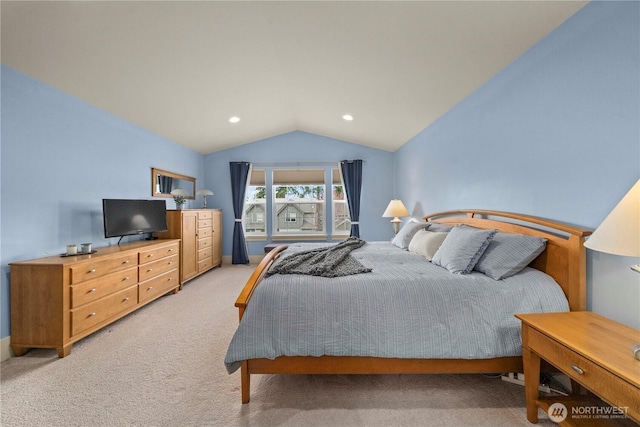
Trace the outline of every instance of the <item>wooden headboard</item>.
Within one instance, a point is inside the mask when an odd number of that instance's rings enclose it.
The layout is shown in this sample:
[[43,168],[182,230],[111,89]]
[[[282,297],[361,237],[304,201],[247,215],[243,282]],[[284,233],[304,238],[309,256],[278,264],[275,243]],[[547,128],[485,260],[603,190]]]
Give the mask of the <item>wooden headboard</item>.
[[546,273],[555,279],[562,288],[568,300],[571,311],[577,311],[586,310],[586,249],[584,245],[585,238],[592,232],[577,227],[531,216],[505,212],[481,210],[454,210],[431,214],[424,217],[425,221],[451,225],[464,224],[482,229],[496,229],[501,232],[538,236],[547,239],[546,249],[529,265]]

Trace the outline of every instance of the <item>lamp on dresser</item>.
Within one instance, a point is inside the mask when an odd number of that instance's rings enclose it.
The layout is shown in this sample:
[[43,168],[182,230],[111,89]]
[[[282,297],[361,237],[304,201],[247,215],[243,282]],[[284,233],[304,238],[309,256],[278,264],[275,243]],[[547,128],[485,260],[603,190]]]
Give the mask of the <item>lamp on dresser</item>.
[[387,207],[382,216],[385,217],[390,217],[394,218],[390,222],[392,223],[395,235],[397,234],[400,228],[401,221],[399,217],[409,216],[410,214],[400,199],[395,199],[390,201],[389,205]]
[[214,194],[211,190],[207,189],[201,189],[196,192],[196,195],[202,195],[203,197],[203,209],[206,209],[207,207],[207,196],[211,195],[215,195]]
[[[640,178],[635,184],[597,228],[584,244],[588,248],[597,251],[616,255],[634,257],[640,257]],[[635,357],[640,360],[640,343],[631,349]],[[640,265],[636,264],[630,268],[640,273]]]

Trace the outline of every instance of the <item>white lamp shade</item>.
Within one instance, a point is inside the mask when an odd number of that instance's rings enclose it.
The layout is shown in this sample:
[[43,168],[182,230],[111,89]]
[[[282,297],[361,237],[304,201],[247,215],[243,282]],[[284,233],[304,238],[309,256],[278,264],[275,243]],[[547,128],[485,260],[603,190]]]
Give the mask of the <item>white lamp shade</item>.
[[640,179],[636,183],[587,240],[584,244],[587,248],[601,252],[624,256],[640,257]]
[[409,216],[410,214],[404,205],[401,200],[395,199],[390,201],[389,205],[387,207],[382,216],[385,217],[396,217]]
[[207,189],[201,189],[196,192],[197,195],[204,195],[202,196],[214,195],[214,194],[211,190]]

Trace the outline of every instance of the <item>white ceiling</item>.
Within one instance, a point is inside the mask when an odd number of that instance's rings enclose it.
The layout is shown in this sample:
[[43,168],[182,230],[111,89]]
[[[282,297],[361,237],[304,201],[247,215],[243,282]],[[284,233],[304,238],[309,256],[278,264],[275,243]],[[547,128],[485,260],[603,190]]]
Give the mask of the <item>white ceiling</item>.
[[[394,152],[585,5],[586,1],[282,1],[220,1],[40,2],[1,2],[1,63],[162,136],[204,154],[291,131],[300,130]],[[227,122],[235,114],[242,119],[237,125]],[[348,123],[341,118],[345,112],[356,118]]]

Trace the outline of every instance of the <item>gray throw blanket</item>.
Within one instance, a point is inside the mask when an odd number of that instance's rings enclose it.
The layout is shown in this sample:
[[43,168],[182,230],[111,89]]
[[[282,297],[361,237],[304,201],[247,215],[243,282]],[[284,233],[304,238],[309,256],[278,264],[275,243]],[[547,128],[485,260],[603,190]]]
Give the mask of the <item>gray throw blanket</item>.
[[372,268],[366,268],[349,253],[354,250],[359,248],[366,244],[366,242],[356,237],[351,237],[344,241],[332,246],[308,250],[296,253],[282,258],[273,264],[267,273],[266,277],[276,274],[301,274],[328,277],[336,277],[362,273],[371,272]]

